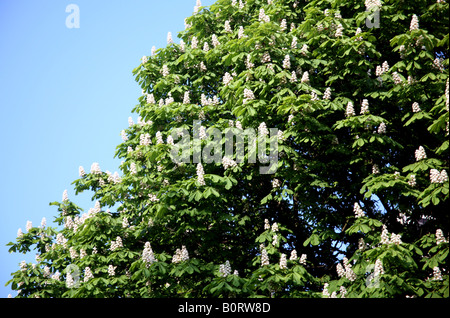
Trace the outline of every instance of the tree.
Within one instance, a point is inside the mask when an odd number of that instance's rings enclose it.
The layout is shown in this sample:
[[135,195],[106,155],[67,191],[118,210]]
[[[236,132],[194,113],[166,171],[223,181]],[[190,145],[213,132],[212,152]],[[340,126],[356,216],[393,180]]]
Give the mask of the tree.
[[[140,116],[136,125],[130,117],[128,128],[122,132],[123,142],[117,148],[122,175],[103,172],[95,162],[88,174],[80,167],[80,179],[73,181],[77,193],[91,189],[96,206],[85,213],[64,194],[62,202],[52,202],[58,209],[57,227],[31,227],[9,244],[11,252],[39,252],[37,264],[22,263],[10,282],[20,297],[428,297],[448,297],[448,239],[449,155],[448,4],[444,1],[382,1],[295,0],[219,0],[210,7],[202,7],[199,0],[192,16],[186,19],[186,29],[179,33],[180,44],[174,44],[170,33],[167,47],[152,51],[133,72],[144,93],[133,111]],[[234,136],[244,151],[230,156],[223,150]],[[268,153],[264,142],[271,142]]]

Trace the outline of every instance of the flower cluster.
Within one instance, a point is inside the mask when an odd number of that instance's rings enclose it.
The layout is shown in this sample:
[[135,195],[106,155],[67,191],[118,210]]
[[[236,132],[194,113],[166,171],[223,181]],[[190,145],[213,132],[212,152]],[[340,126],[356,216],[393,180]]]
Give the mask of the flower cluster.
[[361,106],[360,114],[363,115],[368,113],[369,111],[369,103],[367,99],[363,99]]
[[121,247],[123,247],[123,245],[122,240],[120,236],[117,236],[116,239],[116,241],[111,241],[111,243],[110,250],[113,251]]
[[102,172],[98,163],[94,162],[91,166],[90,173],[93,174],[102,174]]
[[89,279],[93,279],[94,277],[92,272],[90,268],[91,267],[86,267],[85,270],[84,278],[84,282],[90,281],[89,280]]
[[223,83],[226,87],[233,79],[233,77],[227,72],[226,72],[223,78]]
[[282,65],[284,69],[289,69],[291,68],[290,57],[289,55],[285,55],[285,57],[283,61],[283,64]]
[[435,236],[436,238],[436,244],[438,245],[442,243],[448,243],[448,240],[446,239],[445,238],[442,230],[441,229],[437,229],[436,232]]
[[245,104],[250,100],[251,100],[255,99],[255,97],[252,90],[245,88],[244,91],[244,98],[243,103]]
[[150,242],[146,242],[144,248],[142,255],[142,260],[146,263],[147,267],[149,266],[156,261],[156,257],[155,259],[154,254],[150,244]]
[[419,20],[416,14],[413,14],[410,24],[410,31],[418,30],[419,28]]
[[262,22],[270,22],[270,18],[269,16],[265,14],[265,10],[262,7],[259,12],[259,21]]
[[189,255],[185,245],[183,245],[181,250],[179,249],[176,250],[175,254],[172,259],[172,263],[178,263],[189,260]]
[[202,184],[204,187],[205,183],[204,176],[204,172],[203,167],[201,163],[198,163],[197,166],[197,170],[196,168],[197,172],[198,182],[199,182],[201,186]]
[[402,244],[401,235],[399,234],[391,233],[390,238],[389,237],[389,233],[386,226],[384,225],[383,224],[383,229],[381,235],[381,239],[380,243],[383,244],[393,244],[398,245]]
[[268,254],[266,249],[264,249],[266,248],[262,249],[261,256],[261,266],[268,266],[270,264]]
[[324,100],[330,100],[331,98],[331,89],[329,86],[325,91],[323,97]]
[[230,264],[231,263],[227,260],[225,263],[220,265],[219,268],[219,272],[221,276],[222,277],[226,277],[231,274],[232,270]]
[[225,170],[227,170],[229,168],[233,168],[237,166],[237,163],[232,159],[228,157],[224,156],[222,160],[222,164]]
[[358,203],[356,202],[355,201],[353,210],[356,218],[364,217],[365,215],[364,211],[362,209]]
[[430,182],[433,183],[444,183],[448,181],[448,175],[445,169],[440,172],[436,169],[431,169],[430,172]]
[[416,102],[415,101],[412,105],[412,112],[416,113],[421,111],[421,109],[418,103]]
[[419,161],[423,159],[426,159],[427,157],[425,150],[422,146],[418,146],[420,147],[415,151],[415,157],[416,161]]

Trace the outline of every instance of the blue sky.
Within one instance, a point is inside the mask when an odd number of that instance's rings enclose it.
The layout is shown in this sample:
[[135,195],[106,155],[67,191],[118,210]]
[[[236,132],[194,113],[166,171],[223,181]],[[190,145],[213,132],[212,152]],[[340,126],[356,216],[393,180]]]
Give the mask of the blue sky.
[[[120,131],[128,126],[128,117],[132,116],[136,122],[137,114],[130,114],[142,92],[131,73],[133,68],[138,66],[143,55],[150,55],[152,45],[158,48],[166,46],[167,32],[171,31],[177,43],[176,34],[184,29],[184,19],[192,14],[196,0],[132,0],[128,1],[108,0],[0,0],[0,123],[2,138],[0,150],[0,217],[0,297],[6,297],[10,293],[15,296],[15,292],[4,286],[21,261],[35,262],[34,255],[9,254],[6,244],[15,239],[19,227],[25,232],[27,220],[32,221],[34,226],[39,226],[43,217],[47,218],[47,226],[51,226],[57,211],[55,207],[50,207],[49,202],[61,200],[63,191],[67,188],[70,199],[87,211],[94,204],[90,199],[90,192],[76,197],[71,182],[78,178],[78,168],[81,164],[88,172],[93,162],[99,162],[101,170],[117,171],[120,161],[114,158],[116,146],[121,142]],[[66,28],[66,7],[72,3],[77,5],[80,11],[80,28]],[[211,5],[215,0],[202,0],[203,5]]]

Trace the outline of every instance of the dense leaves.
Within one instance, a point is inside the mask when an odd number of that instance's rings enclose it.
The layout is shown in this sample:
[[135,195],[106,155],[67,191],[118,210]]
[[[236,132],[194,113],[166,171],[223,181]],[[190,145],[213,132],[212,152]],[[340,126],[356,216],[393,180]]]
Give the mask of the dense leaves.
[[[197,7],[198,12],[186,19],[186,30],[179,33],[180,44],[172,43],[170,34],[167,47],[155,51],[132,71],[144,93],[133,110],[140,118],[122,132],[123,143],[118,146],[116,156],[122,159],[121,175],[99,170],[95,165],[74,182],[76,193],[92,190],[95,206],[86,213],[68,199],[51,204],[58,206],[57,227],[34,227],[9,244],[12,252],[36,251],[39,255],[36,264],[22,264],[10,282],[21,297],[448,297],[449,150],[448,143],[449,102],[448,73],[448,3],[441,1],[409,1],[269,0],[219,0],[210,7]],[[241,132],[247,128],[261,131],[261,127],[278,128],[278,160],[275,174],[260,174],[261,162],[250,162],[252,148],[248,142],[243,160],[233,156],[234,164],[206,161],[203,153],[201,169],[195,160],[199,147],[206,148],[213,139],[222,157],[226,131]],[[207,137],[187,149],[188,162],[175,162],[171,155],[172,144],[203,129]],[[374,10],[380,14],[379,28],[371,25]],[[222,136],[214,137],[212,127],[223,131]]]

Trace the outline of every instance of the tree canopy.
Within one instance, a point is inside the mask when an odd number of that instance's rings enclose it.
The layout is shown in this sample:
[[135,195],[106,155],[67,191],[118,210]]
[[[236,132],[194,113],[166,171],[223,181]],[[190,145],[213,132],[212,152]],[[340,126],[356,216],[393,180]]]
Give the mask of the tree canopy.
[[[123,159],[119,174],[101,170],[95,162],[88,173],[80,166],[80,178],[73,182],[76,192],[92,191],[94,207],[85,212],[64,194],[61,202],[51,202],[58,210],[54,226],[28,224],[26,233],[19,231],[17,239],[9,244],[11,252],[37,252],[36,264],[22,262],[9,283],[20,297],[404,297],[448,297],[449,169],[449,99],[448,44],[449,4],[444,1],[241,0],[220,0],[206,8],[198,0],[193,15],[185,20],[186,30],[179,32],[180,43],[175,43],[169,33],[167,47],[155,49],[132,71],[143,93],[133,111],[138,116],[136,124],[130,116],[129,127],[122,131],[123,142],[117,146],[116,157]],[[227,132],[245,144],[243,153],[225,154]],[[185,148],[183,161],[173,160],[183,139]],[[220,160],[207,160],[213,150]],[[270,142],[269,153],[261,141]]]

